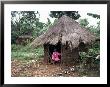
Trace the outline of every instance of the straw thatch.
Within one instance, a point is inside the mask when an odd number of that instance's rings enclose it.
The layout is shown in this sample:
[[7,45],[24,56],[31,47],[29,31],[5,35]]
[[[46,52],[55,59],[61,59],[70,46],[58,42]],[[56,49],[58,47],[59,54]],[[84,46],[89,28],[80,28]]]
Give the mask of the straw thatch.
[[45,44],[49,43],[47,44],[52,44],[54,45],[58,43],[58,41],[61,41],[62,45],[65,45],[68,41],[69,46],[73,48],[74,48],[78,47],[81,42],[83,42],[85,44],[89,44],[94,41],[96,40],[96,38],[90,31],[86,29],[81,27],[78,23],[79,22],[77,22],[69,17],[64,15],[65,16],[63,16],[57,20],[55,22],[52,26],[50,26],[46,33],[45,33],[34,40],[31,44],[33,46],[37,46]]

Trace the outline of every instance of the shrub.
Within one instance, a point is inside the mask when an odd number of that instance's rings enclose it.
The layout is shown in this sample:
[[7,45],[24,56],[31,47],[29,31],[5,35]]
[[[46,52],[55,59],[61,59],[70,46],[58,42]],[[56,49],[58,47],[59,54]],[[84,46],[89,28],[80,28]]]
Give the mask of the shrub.
[[14,60],[14,58],[17,59],[21,59],[25,60],[32,59],[36,59],[41,58],[44,54],[43,47],[35,48],[31,48],[28,44],[27,46],[17,45],[13,44],[11,47],[12,51],[11,49],[12,53],[11,51],[11,56]]

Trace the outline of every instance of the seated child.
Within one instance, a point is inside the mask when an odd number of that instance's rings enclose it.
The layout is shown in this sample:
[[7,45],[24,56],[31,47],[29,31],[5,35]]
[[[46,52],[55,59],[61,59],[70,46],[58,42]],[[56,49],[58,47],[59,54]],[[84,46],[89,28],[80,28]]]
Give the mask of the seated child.
[[52,60],[56,61],[60,61],[60,57],[59,57],[61,54],[55,50],[52,55]]

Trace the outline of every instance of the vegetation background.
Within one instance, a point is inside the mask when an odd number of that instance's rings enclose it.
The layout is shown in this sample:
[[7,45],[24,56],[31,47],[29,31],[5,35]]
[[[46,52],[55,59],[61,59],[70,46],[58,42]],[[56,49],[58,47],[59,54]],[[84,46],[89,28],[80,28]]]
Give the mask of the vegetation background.
[[[27,61],[31,60],[35,60],[42,59],[44,56],[43,47],[34,48],[30,47],[30,44],[34,39],[42,34],[47,31],[49,26],[53,24],[49,18],[47,18],[47,23],[44,23],[40,21],[40,13],[37,11],[12,11],[11,14],[11,56],[12,60],[19,60],[27,62]],[[56,19],[60,18],[62,15],[66,15],[77,21],[78,20],[79,24],[83,27],[84,27],[89,30],[93,33],[98,37],[100,38],[100,15],[92,13],[87,12],[87,16],[91,16],[94,19],[99,20],[96,25],[89,25],[89,22],[87,18],[83,19],[77,20],[82,16],[77,12],[79,11],[50,11],[50,12],[49,16]],[[97,56],[100,55],[100,41],[99,41],[95,43],[89,48],[88,52],[79,52],[81,60],[81,62],[83,66],[85,65],[85,61],[90,60],[92,60],[92,64],[98,65],[99,66],[98,69],[100,69],[100,59],[96,59]],[[36,16],[37,15],[39,16]]]

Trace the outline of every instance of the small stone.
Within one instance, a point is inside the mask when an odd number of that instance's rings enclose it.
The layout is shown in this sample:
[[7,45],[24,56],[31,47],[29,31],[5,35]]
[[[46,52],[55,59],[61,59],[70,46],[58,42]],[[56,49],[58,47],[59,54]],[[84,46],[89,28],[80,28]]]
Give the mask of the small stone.
[[68,74],[70,72],[68,71],[64,71],[65,74]]
[[75,71],[75,69],[74,68],[70,68],[71,71]]
[[56,74],[59,76],[60,76],[64,75],[61,73]]
[[31,62],[35,62],[35,60],[31,60]]

